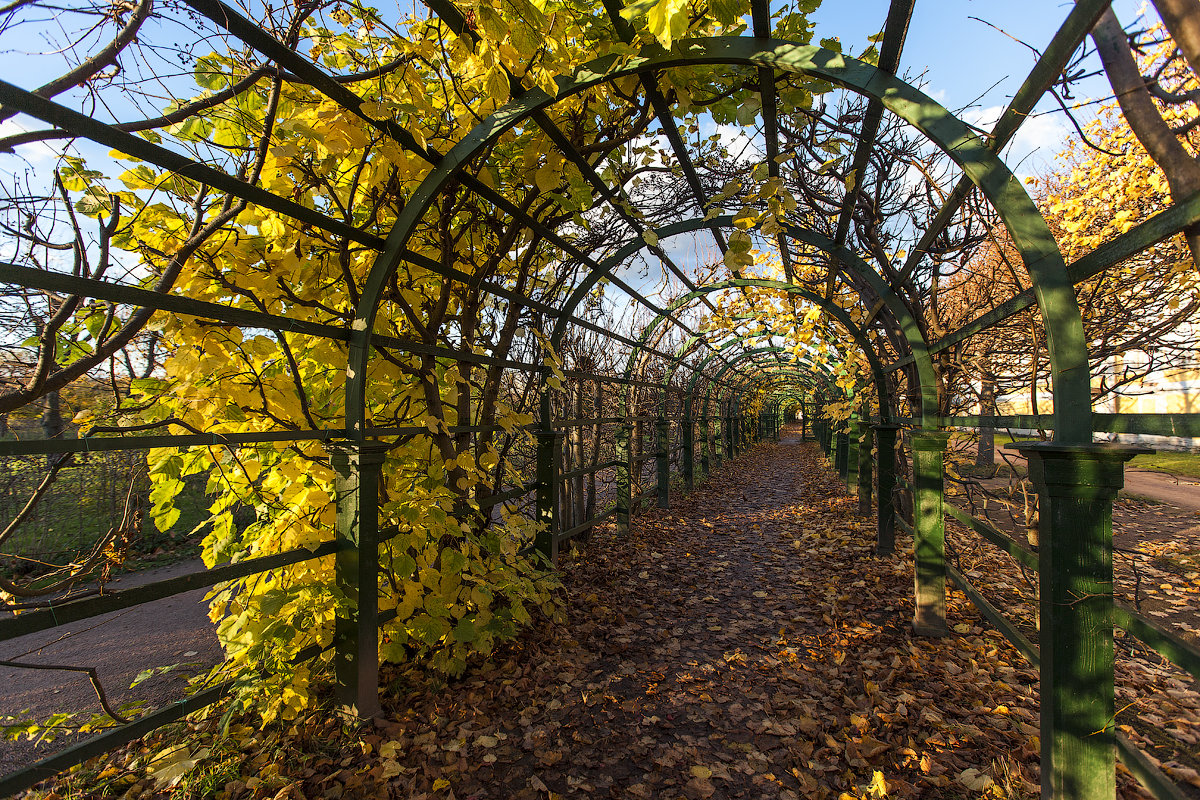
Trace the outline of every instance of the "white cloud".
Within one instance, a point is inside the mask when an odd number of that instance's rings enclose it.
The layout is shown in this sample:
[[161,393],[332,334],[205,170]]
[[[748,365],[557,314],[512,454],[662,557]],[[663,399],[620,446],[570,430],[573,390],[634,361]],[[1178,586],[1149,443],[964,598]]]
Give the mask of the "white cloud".
[[758,161],[763,159],[765,155],[742,127],[735,125],[721,124],[715,126],[715,133],[720,137],[719,141],[735,159],[741,159]]
[[1045,169],[1051,165],[1055,154],[1063,150],[1071,130],[1070,125],[1062,118],[1056,115],[1034,116],[1026,120],[1006,150],[1005,159],[1012,169],[1023,179]]
[[[15,153],[36,168],[52,164],[61,154],[61,148],[54,146],[58,143],[55,139],[48,142],[37,142],[21,145],[15,148]],[[16,120],[10,119],[0,123],[0,137],[6,137],[20,133],[28,132],[35,129]]]
[[[1063,149],[1071,129],[1068,123],[1058,115],[1046,114],[1027,118],[1003,152],[1003,160],[1021,180],[1043,171],[1052,163],[1054,155]],[[985,131],[990,131],[999,119],[1004,109],[1000,106],[991,106],[984,108],[972,108],[963,113],[962,117],[965,122]]]

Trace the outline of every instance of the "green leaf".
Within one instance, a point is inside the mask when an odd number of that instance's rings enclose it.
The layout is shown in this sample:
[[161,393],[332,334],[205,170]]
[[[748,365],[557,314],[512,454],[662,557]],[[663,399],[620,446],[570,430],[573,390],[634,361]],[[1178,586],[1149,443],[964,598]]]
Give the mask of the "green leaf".
[[457,641],[463,643],[474,643],[478,638],[478,633],[473,620],[466,618],[462,618],[456,625],[454,631],[454,636]]

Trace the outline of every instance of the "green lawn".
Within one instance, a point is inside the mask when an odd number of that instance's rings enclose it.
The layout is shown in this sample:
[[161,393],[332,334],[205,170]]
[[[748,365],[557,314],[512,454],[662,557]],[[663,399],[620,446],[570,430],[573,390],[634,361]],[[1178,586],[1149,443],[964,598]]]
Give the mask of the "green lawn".
[[[1131,467],[1189,477],[1200,478],[1200,453],[1193,453],[1170,451],[1164,451],[1155,454],[1135,456],[1127,465]],[[997,448],[1001,448],[1015,440],[1005,432],[997,431],[995,435],[995,443]]]
[[1200,478],[1200,453],[1188,453],[1167,451],[1148,455],[1137,455],[1128,464],[1132,467],[1190,477]]

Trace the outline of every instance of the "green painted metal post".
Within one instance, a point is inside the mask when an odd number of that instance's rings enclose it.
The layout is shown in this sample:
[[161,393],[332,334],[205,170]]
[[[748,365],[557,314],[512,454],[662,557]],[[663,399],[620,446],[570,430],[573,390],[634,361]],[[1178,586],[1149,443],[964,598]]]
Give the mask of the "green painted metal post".
[[946,634],[945,562],[944,487],[943,456],[949,437],[948,431],[920,430],[913,433],[912,444],[914,463],[914,529],[916,533],[914,544],[914,561],[915,613],[913,623],[914,630],[918,635],[941,636]]
[[682,466],[685,491],[689,492],[693,490],[695,486],[695,427],[692,415],[692,402],[690,396],[685,403],[683,417],[681,421],[682,455]]
[[709,419],[707,414],[702,414],[700,423],[702,434],[700,440],[701,451],[700,460],[700,468],[702,478],[707,477],[711,469],[710,458],[710,446],[711,428]]
[[895,440],[900,426],[888,423],[874,425],[877,454],[876,470],[877,532],[876,555],[885,556],[894,554],[895,524],[895,504],[893,494],[895,486]]
[[871,514],[872,498],[872,440],[870,423],[860,420],[856,434],[858,441],[858,463],[856,488],[858,501],[858,512],[865,516]]
[[617,532],[622,535],[628,534],[630,530],[631,492],[632,459],[631,446],[633,427],[630,422],[623,422],[617,428],[615,440],[615,460],[619,462],[616,467],[615,504],[615,512]]
[[849,438],[847,432],[843,431],[836,431],[835,438],[834,467],[844,482],[847,476],[848,468],[848,458]]
[[669,492],[670,472],[669,443],[670,424],[668,420],[660,417],[656,421],[656,448],[655,452],[657,484],[657,506],[668,510],[670,506]]
[[1014,447],[1028,460],[1029,476],[1039,496],[1039,613],[1041,721],[1041,777],[1043,798],[1101,800],[1115,798],[1112,500],[1122,487],[1124,462],[1136,454],[1154,452],[1148,449],[1103,445],[1066,445],[1050,442]]
[[718,415],[714,420],[716,428],[713,434],[713,451],[712,455],[713,461],[713,468],[720,467],[725,456],[726,450],[723,429],[724,419]]
[[535,548],[552,563],[556,563],[558,550],[558,536],[561,531],[559,500],[561,488],[560,461],[562,435],[560,431],[543,429],[536,432],[537,447],[536,458],[536,477],[537,481],[536,500],[537,520],[542,526],[535,539]]
[[350,713],[362,719],[374,717],[380,713],[378,693],[379,681],[378,630],[379,518],[378,514],[382,466],[391,445],[373,440],[362,442],[338,442],[327,444],[335,474],[335,494],[338,540],[342,545],[335,557],[335,580],[337,588],[346,599],[347,606],[338,610],[335,622],[335,673],[339,700]]
[[858,472],[860,464],[859,453],[860,442],[858,433],[859,423],[857,416],[852,416],[847,424],[845,465],[841,472],[846,484],[847,491],[851,493],[857,493],[858,479]]

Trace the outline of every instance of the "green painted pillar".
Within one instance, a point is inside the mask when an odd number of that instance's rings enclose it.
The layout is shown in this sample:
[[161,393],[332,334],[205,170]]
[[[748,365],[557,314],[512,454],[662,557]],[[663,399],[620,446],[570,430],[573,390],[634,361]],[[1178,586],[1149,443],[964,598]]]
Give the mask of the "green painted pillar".
[[615,512],[617,532],[622,535],[628,534],[630,530],[631,491],[632,459],[631,444],[633,433],[633,425],[629,422],[623,422],[617,427],[615,442],[615,459],[618,463],[616,467],[615,496]]
[[355,716],[365,719],[379,715],[378,592],[379,558],[379,504],[382,467],[391,444],[372,440],[362,442],[335,442],[327,445],[335,475],[334,484],[338,541],[342,544],[335,557],[335,584],[348,605],[338,609],[335,621],[335,674],[339,701]]
[[876,555],[881,556],[891,555],[894,551],[895,527],[895,504],[893,495],[895,486],[895,443],[899,425],[885,423],[874,426],[877,455],[875,476],[876,480],[877,514],[877,532]]
[[1041,442],[1014,447],[1028,460],[1030,478],[1039,496],[1039,615],[1041,720],[1041,777],[1043,798],[1103,800],[1115,797],[1112,501],[1123,485],[1124,462],[1135,455],[1154,450],[1101,444],[1075,445]]
[[702,433],[700,440],[701,451],[700,460],[700,468],[702,478],[707,477],[711,469],[709,448],[711,431],[710,422],[706,414],[702,414],[700,424]]
[[848,468],[848,458],[849,438],[847,432],[843,431],[838,431],[835,435],[834,467],[844,482],[847,476]]
[[871,425],[865,421],[860,421],[856,433],[858,441],[858,463],[856,489],[858,501],[858,513],[865,516],[870,515],[872,503],[872,446]]
[[723,418],[718,414],[714,421],[715,423],[715,430],[713,433],[713,453],[712,455],[714,468],[720,467],[725,456],[725,444],[723,430]]
[[690,396],[685,404],[683,417],[681,421],[682,456],[682,466],[685,491],[691,492],[695,486],[695,427],[692,415],[692,402]]
[[537,520],[542,526],[535,539],[535,549],[552,563],[556,563],[558,548],[558,535],[561,530],[559,499],[561,495],[561,454],[562,432],[551,429],[542,429],[535,433],[537,443],[536,458],[536,512]]
[[656,448],[655,452],[657,483],[657,506],[668,510],[670,506],[669,495],[670,469],[669,449],[670,439],[670,422],[661,417],[656,420]]
[[847,424],[846,443],[846,464],[841,473],[846,483],[847,491],[853,494],[857,494],[858,478],[858,471],[860,466],[859,451],[860,440],[859,433],[859,422],[856,415],[852,415]]
[[946,634],[944,488],[943,456],[949,437],[949,432],[931,430],[913,431],[912,442],[914,465],[914,529],[916,533],[914,544],[914,562],[915,611],[913,627],[916,634],[928,636],[941,636]]

